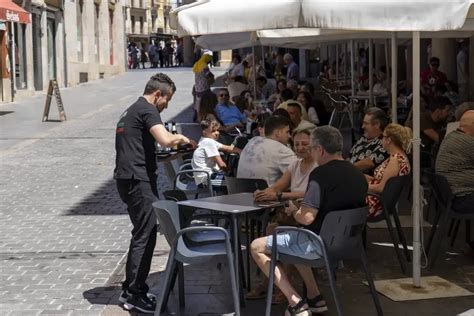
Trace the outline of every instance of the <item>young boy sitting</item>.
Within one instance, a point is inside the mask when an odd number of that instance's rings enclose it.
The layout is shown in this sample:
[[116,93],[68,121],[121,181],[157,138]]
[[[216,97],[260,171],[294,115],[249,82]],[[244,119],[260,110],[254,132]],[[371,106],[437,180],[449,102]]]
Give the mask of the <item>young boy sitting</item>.
[[[205,120],[207,119],[201,121],[202,135],[197,148],[194,152],[191,164],[193,169],[198,169],[207,171],[211,176],[211,184],[214,186],[223,186],[224,175],[222,171],[227,168],[226,164],[221,157],[219,151],[222,151],[228,153],[240,153],[241,149],[231,146],[224,145],[218,142],[220,124],[214,120]],[[207,185],[208,181],[207,174],[203,172],[201,173],[195,173],[194,177],[197,185]]]

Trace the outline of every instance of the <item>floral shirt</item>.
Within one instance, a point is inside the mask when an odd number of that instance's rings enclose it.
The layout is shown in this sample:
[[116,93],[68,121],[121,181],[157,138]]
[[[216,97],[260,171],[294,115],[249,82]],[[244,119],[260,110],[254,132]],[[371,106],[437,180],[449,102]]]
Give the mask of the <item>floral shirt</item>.
[[389,157],[389,155],[383,147],[381,138],[376,138],[369,140],[363,135],[354,146],[351,150],[350,155],[350,162],[353,163],[366,159],[370,159],[374,163],[375,167],[379,166],[381,163]]

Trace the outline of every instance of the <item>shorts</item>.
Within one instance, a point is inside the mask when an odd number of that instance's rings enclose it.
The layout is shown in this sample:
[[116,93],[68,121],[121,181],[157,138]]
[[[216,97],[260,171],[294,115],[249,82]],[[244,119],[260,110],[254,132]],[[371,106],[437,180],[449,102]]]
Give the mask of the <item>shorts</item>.
[[[293,256],[295,256],[310,260],[315,260],[319,259],[323,257],[323,253],[320,244],[316,241],[310,240],[310,236],[305,233],[294,231],[290,231],[286,232],[281,232],[276,235],[278,250],[281,253]],[[270,254],[272,249],[273,239],[273,235],[269,235],[271,236],[267,236],[267,241],[266,245],[267,249],[267,253]]]

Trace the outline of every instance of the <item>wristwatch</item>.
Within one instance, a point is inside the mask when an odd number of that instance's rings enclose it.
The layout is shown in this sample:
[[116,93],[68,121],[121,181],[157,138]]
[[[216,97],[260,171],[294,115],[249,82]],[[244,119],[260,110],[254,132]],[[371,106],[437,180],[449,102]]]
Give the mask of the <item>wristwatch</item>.
[[280,201],[281,203],[282,199],[283,192],[279,192],[279,190],[276,195],[279,202]]

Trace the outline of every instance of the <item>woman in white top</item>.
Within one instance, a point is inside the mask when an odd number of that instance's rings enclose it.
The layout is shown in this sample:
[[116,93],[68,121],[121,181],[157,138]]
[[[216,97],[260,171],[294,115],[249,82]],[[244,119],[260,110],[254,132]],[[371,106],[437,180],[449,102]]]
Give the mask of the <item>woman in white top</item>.
[[[293,133],[293,137],[294,149],[298,159],[290,164],[287,169],[275,184],[264,190],[258,190],[254,192],[255,200],[260,201],[290,200],[290,208],[296,206],[291,204],[300,204],[297,202],[303,198],[307,188],[309,175],[317,167],[317,163],[312,156],[311,151],[311,143],[310,136],[313,129],[296,129]],[[284,208],[281,208],[266,229],[266,234],[270,235],[276,226],[280,225],[296,225],[296,222],[284,212]],[[267,279],[254,288],[246,296],[247,300],[258,299],[266,297],[267,285]],[[275,288],[272,300],[275,304],[286,301],[286,299],[279,289]]]
[[294,200],[297,200],[303,198],[306,191],[309,174],[318,166],[311,154],[310,137],[312,129],[296,129],[293,134],[294,149],[298,159],[290,164],[287,169],[274,185],[262,191],[258,190],[254,193],[256,201]]

